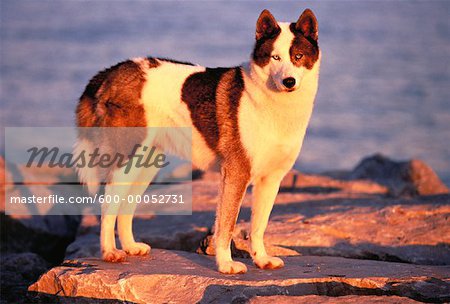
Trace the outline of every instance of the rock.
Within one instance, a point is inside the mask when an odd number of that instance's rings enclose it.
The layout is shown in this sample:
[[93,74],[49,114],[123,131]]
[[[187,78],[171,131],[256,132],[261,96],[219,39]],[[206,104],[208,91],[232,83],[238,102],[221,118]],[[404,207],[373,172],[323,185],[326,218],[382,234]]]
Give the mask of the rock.
[[400,162],[393,161],[382,155],[377,154],[373,156],[363,159],[348,176],[351,179],[367,179],[375,182],[388,188],[389,192],[392,196],[413,195],[429,195],[448,194],[449,190],[430,167],[420,160],[415,160]]
[[[201,242],[208,233],[208,228],[214,221],[214,215],[210,213],[202,213],[189,216],[162,216],[150,217],[138,216],[134,219],[133,228],[136,240],[150,244],[154,248],[171,249],[189,251],[195,251]],[[100,257],[99,237],[100,231],[98,222],[89,227],[84,221],[80,227],[80,231],[75,241],[67,247],[65,257],[71,259],[85,257]],[[120,244],[117,238],[116,243]]]
[[[371,192],[366,194],[361,192],[362,187],[358,187],[358,193],[352,192],[351,188],[339,188],[334,185],[338,190],[332,193],[281,192],[277,198],[265,236],[266,247],[272,255],[310,255],[333,256],[422,264],[450,265],[450,226],[448,222],[450,213],[450,196],[417,197],[400,199],[381,195],[375,195]],[[232,253],[237,257],[249,257],[248,238],[250,227],[248,215],[249,209],[244,205],[241,219],[238,223],[233,235]],[[201,242],[198,252],[214,255],[214,249],[210,236]],[[308,187],[315,190],[324,183],[313,184],[309,176]],[[369,185],[370,192],[374,189]]]
[[[65,216],[61,215],[21,215],[15,214],[9,215],[5,214],[5,190],[10,191],[16,195],[29,196],[35,189],[31,186],[18,186],[12,182],[14,174],[21,174],[20,169],[16,166],[6,164],[0,155],[0,232],[1,262],[0,266],[2,295],[2,301],[13,303],[24,303],[28,302],[25,298],[27,287],[52,266],[62,262],[67,246],[74,240],[81,217],[80,215]],[[29,181],[38,179],[29,174],[25,180]],[[56,182],[64,176],[55,175],[52,182]],[[50,183],[45,189],[51,191]]]
[[[293,250],[302,255],[324,255],[423,264],[450,265],[450,226],[448,222],[450,213],[450,195],[441,197],[406,199],[402,200],[380,197],[376,198],[308,200],[286,205],[280,204],[275,206],[265,237],[266,244],[269,248],[282,247]],[[234,240],[239,250],[249,250],[243,242],[251,228],[248,220],[238,224],[234,234]]]
[[389,190],[388,188],[370,180],[348,180],[348,172],[338,174],[329,174],[329,173],[321,175],[313,174],[303,174],[295,170],[291,170],[283,179],[280,186],[280,192],[314,194],[331,194],[344,191],[348,193],[382,194],[387,194]]
[[[121,301],[146,302],[151,298],[153,302],[197,302],[242,303],[250,301],[295,302],[333,302],[336,296],[347,302],[357,302],[357,296],[373,302],[426,301],[442,301],[448,297],[450,254],[450,195],[404,195],[418,192],[404,191],[395,189],[428,189],[426,179],[422,179],[416,188],[406,188],[399,181],[384,183],[382,179],[352,179],[342,172],[334,176],[303,174],[292,170],[283,181],[266,233],[265,242],[270,254],[285,256],[287,267],[283,270],[268,272],[249,266],[249,273],[241,276],[223,276],[216,272],[213,258],[192,253],[196,251],[211,255],[215,253],[211,240],[220,179],[218,173],[204,172],[202,178],[193,182],[193,216],[136,216],[133,227],[137,240],[149,243],[153,247],[151,258],[129,257],[124,264],[108,264],[92,257],[99,257],[99,220],[97,216],[84,216],[75,241],[66,249],[66,258],[75,259],[51,270],[29,289],[38,297],[31,300],[69,302],[75,300],[89,303],[100,297],[104,303]],[[233,255],[237,258],[248,258],[248,237],[250,229],[251,195],[250,190],[243,202],[237,226],[233,234]],[[156,248],[185,251],[164,251]],[[358,260],[344,259],[336,257],[357,258]],[[53,297],[56,293],[68,296]],[[415,169],[411,172],[427,172]],[[244,263],[251,264],[250,260],[246,259]],[[402,196],[387,195],[397,193]],[[398,262],[419,264],[399,264]],[[439,266],[421,266],[426,264]]]
[[1,289],[2,287],[1,297],[2,301],[14,303],[20,303],[25,300],[17,295],[25,295],[27,291],[28,286],[39,278],[40,275],[48,270],[50,266],[43,258],[36,254],[27,252],[28,253],[22,253],[2,254],[0,265],[1,269]]
[[0,213],[1,237],[1,242],[2,252],[18,253],[25,252],[33,252],[38,254],[51,263],[60,263],[64,257],[66,247],[74,240],[78,223],[70,217],[58,216],[35,216],[28,218],[16,218]]
[[[21,170],[17,166],[5,164],[4,160],[0,156],[0,186],[3,192],[0,192],[0,198],[1,206],[0,210],[1,240],[1,248],[2,252],[16,253],[27,252],[33,252],[39,254],[51,263],[59,263],[63,260],[66,247],[74,240],[82,215],[28,215],[24,214],[20,215],[16,214],[9,215],[5,214],[5,193],[3,190],[6,188],[17,196],[28,196],[33,194],[32,186],[28,187],[16,187],[11,176],[21,174]],[[54,183],[63,180],[64,177],[58,172],[52,178]],[[24,179],[25,182],[37,179],[29,174]],[[51,192],[51,183],[46,189]]]
[[123,263],[106,263],[98,259],[67,260],[60,266],[52,269],[41,277],[37,282],[29,287],[33,301],[40,302],[49,301],[55,303],[98,303],[99,299],[137,303],[245,303],[249,301],[262,301],[263,297],[284,296],[325,296],[329,297],[352,296],[376,296],[380,300],[392,295],[405,300],[411,299],[420,301],[437,302],[450,301],[450,267],[420,266],[407,264],[328,257],[296,256],[285,258],[286,267],[278,270],[260,270],[251,265],[251,260],[240,260],[248,265],[249,272],[242,275],[224,275],[217,272],[212,258],[191,253],[176,251],[153,250],[151,257],[132,257]]
[[[322,296],[313,295],[305,296],[290,296],[282,295],[280,296],[271,296],[265,297],[257,296],[249,300],[250,304],[271,304],[275,303],[280,304],[300,304],[304,303],[327,304],[333,304],[337,303],[336,297]],[[339,296],[338,303],[343,304],[358,303],[370,303],[374,304],[378,303],[383,304],[400,304],[421,303],[419,302],[408,298],[396,296],[366,296],[354,295],[352,296]]]
[[[422,264],[450,265],[450,226],[448,222],[450,211],[450,195],[420,196],[405,198],[386,197],[387,188],[370,181],[359,180],[355,181],[335,179],[326,176],[303,174],[293,171],[283,180],[282,187],[272,213],[265,240],[269,253],[275,255],[310,255],[333,256]],[[219,176],[214,173],[206,172],[204,178],[193,182],[194,203],[192,216],[137,216],[133,227],[137,240],[146,242],[154,248],[181,250],[214,255],[214,249],[211,245],[211,232],[214,221],[218,190]],[[99,257],[99,226],[97,217],[85,217],[79,231],[77,239],[67,249],[65,258]],[[249,257],[247,240],[250,229],[251,197],[250,192],[244,201],[237,227],[234,232],[232,252],[235,257]]]

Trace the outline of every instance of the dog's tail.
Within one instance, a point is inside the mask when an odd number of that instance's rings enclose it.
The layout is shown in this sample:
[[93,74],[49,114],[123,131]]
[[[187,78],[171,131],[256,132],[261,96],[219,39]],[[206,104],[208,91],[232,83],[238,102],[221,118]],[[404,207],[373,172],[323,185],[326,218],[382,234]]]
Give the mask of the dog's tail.
[[[97,97],[102,85],[106,77],[106,72],[101,72],[91,79],[91,80],[80,98],[76,111],[76,121],[78,128],[78,139],[74,146],[73,153],[75,158],[82,154],[86,157],[94,152],[95,148],[100,146],[94,142],[98,139],[94,136],[95,132],[90,128],[101,127],[102,116],[100,114],[105,111],[105,100]],[[92,195],[98,192],[102,180],[101,177],[102,171],[101,173],[97,165],[89,167],[87,163],[86,163],[76,168],[80,182],[86,185],[88,192]]]
[[[86,186],[88,190],[88,192],[92,195],[96,194],[99,190],[100,185],[101,181],[100,173],[97,166],[89,167],[87,163],[84,163],[83,165],[76,168],[76,169],[80,182]],[[79,138],[77,142],[75,143],[73,151],[74,157],[76,158],[80,155],[84,154],[86,156],[93,153],[94,151],[93,143],[87,139]]]
[[[79,100],[76,110],[76,123],[78,127],[78,139],[74,146],[73,153],[76,159],[82,152],[86,157],[94,151],[99,145],[95,130],[90,130],[90,128],[96,128],[105,126],[102,122],[106,109],[106,104],[108,100],[108,96],[103,96],[102,92],[102,88],[107,80],[108,74],[112,68],[100,72],[93,77],[89,82]],[[84,165],[76,168],[80,182],[86,185],[89,193],[94,194],[98,192],[102,179],[103,172],[97,166],[89,167],[86,163]]]
[[[137,143],[142,143],[146,135],[146,121],[143,107],[140,101],[140,95],[145,79],[140,65],[128,60],[97,73],[89,82],[80,98],[76,111],[76,121],[78,128],[78,140],[74,147],[74,157],[83,153],[87,156],[97,150],[103,153],[129,155]],[[103,182],[109,179],[115,167],[112,165],[107,168],[98,166],[92,167],[85,166],[77,169],[80,181],[87,185],[88,190],[91,194],[96,193]],[[129,128],[136,128],[135,132],[130,132]]]

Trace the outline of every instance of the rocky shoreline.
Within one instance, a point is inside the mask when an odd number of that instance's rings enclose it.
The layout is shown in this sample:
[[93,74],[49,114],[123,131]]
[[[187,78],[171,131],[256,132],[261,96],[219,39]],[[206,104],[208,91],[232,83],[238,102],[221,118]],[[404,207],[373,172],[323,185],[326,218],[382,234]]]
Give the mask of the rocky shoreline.
[[[350,172],[331,172],[315,175],[292,171],[284,180],[273,211],[265,239],[269,252],[276,255],[285,256],[287,267],[276,271],[261,271],[249,265],[250,272],[242,276],[223,276],[216,273],[211,257],[214,253],[211,238],[218,187],[218,174],[208,172],[193,182],[194,203],[192,216],[138,216],[134,228],[137,239],[150,244],[153,249],[150,257],[129,259],[124,264],[107,264],[99,260],[98,217],[93,215],[78,216],[18,217],[1,214],[2,258],[1,265],[2,303],[39,302],[73,302],[74,298],[84,303],[115,301],[143,303],[182,302],[264,303],[271,301],[283,303],[330,302],[337,296],[346,303],[360,302],[357,296],[367,297],[367,301],[393,302],[408,301],[450,302],[450,196],[447,188],[429,166],[420,161],[395,162],[380,155],[376,155],[365,159]],[[244,202],[233,239],[233,255],[250,265],[247,250],[251,197],[250,191]],[[1,183],[8,185],[8,177],[19,169],[6,166]],[[4,191],[0,200],[4,203]],[[1,169],[5,166],[0,158]]]

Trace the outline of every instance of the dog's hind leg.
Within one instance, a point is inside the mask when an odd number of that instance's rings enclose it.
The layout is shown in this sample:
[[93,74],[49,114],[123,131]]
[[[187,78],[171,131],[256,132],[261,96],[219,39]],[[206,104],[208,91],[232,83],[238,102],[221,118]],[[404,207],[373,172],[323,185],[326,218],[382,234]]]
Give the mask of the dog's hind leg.
[[138,178],[130,188],[129,195],[126,203],[122,204],[118,217],[118,233],[122,249],[129,255],[145,255],[149,253],[151,249],[150,245],[140,242],[136,242],[133,236],[132,227],[133,216],[136,208],[138,198],[143,194],[158,172],[158,168],[153,166],[149,168],[142,168]]
[[243,263],[232,260],[230,247],[231,243],[231,239],[244,195],[249,182],[249,175],[241,169],[238,165],[224,165],[222,168],[222,177],[220,199],[217,208],[215,231],[215,236],[214,234],[216,253],[216,261],[219,272],[227,274],[243,273],[247,272],[247,268]]
[[[145,168],[137,168],[133,165],[127,172],[127,166],[115,169],[112,173],[112,178],[105,188],[105,201],[109,201],[109,203],[104,203],[102,207],[101,230],[100,241],[101,245],[102,257],[105,261],[116,262],[123,261],[126,257],[126,251],[132,249],[126,245],[133,246],[133,241],[131,228],[132,212],[135,208],[134,204],[128,204],[128,196],[131,194],[137,194],[137,191],[143,191],[138,194],[143,193],[148,185],[147,181],[150,182],[147,174],[142,177],[148,177],[140,183],[141,174]],[[119,238],[125,239],[125,243],[124,250],[120,250],[116,248],[115,235],[115,225],[119,212],[125,214],[125,221],[121,220],[118,224]],[[148,253],[150,249],[149,246],[139,245],[144,253]],[[135,153],[141,153],[139,149]]]
[[[115,224],[121,201],[115,201],[115,197],[121,199],[126,196],[127,191],[123,185],[115,184],[114,177],[112,182],[106,185],[104,197],[105,201],[102,205],[101,227],[100,240],[101,251],[103,260],[110,262],[119,262],[125,260],[126,256],[125,252],[116,248],[115,233]],[[107,200],[110,203],[106,203]]]
[[250,246],[251,247],[250,252],[254,262],[260,269],[274,269],[283,267],[284,263],[280,258],[269,256],[266,252],[263,239],[270,215],[279,187],[283,175],[273,173],[271,175],[255,180],[253,191],[253,199],[251,221]]

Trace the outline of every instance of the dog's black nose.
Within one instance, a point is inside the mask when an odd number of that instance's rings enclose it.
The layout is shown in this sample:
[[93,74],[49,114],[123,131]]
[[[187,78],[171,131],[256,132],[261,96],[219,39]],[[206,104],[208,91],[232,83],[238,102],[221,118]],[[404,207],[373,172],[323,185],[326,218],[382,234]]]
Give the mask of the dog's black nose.
[[290,89],[294,87],[296,83],[296,82],[295,78],[291,77],[290,77],[283,79],[283,84],[286,88]]

